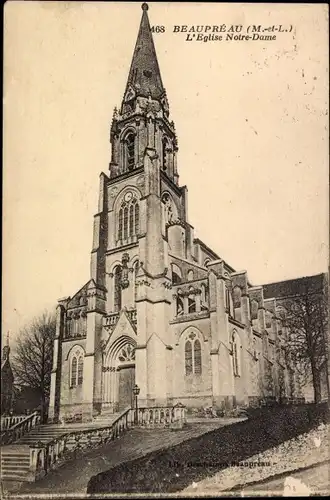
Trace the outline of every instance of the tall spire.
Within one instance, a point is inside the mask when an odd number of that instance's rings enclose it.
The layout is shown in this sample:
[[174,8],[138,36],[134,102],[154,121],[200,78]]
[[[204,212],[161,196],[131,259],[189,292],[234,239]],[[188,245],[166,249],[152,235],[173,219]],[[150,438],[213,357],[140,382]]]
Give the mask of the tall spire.
[[157,58],[153,40],[148,15],[148,5],[143,2],[142,7],[143,12],[137,39],[130,68],[126,89],[125,98],[135,97],[137,95],[159,99],[163,96],[164,90]]

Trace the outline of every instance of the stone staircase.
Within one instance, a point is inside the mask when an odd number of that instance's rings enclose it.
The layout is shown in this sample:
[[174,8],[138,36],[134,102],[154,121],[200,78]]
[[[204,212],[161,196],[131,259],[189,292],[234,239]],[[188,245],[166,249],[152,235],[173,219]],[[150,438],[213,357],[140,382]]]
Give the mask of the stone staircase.
[[10,484],[26,482],[34,482],[43,477],[60,464],[77,456],[80,452],[89,450],[110,443],[135,426],[140,426],[147,429],[171,427],[172,428],[182,428],[185,422],[185,406],[178,404],[174,406],[139,408],[137,412],[132,409],[127,409],[120,413],[112,413],[108,411],[104,411],[92,421],[87,423],[67,423],[40,425],[34,414],[15,425],[12,429],[8,429],[2,438],[1,455],[1,481]]
[[[19,439],[13,444],[1,447],[1,480],[6,481],[29,481],[30,453],[30,445],[39,442],[46,444],[63,435],[86,430],[101,429],[112,424],[120,414],[118,413],[106,413],[98,416],[92,422],[86,423],[64,424],[47,424],[36,427]],[[68,447],[74,446],[75,441],[74,436],[67,443]],[[98,438],[96,436],[91,438],[92,442]]]
[[113,413],[112,410],[108,409],[104,409],[100,414],[93,418],[93,423],[98,424],[103,424],[107,425],[113,421],[119,416],[121,412]]
[[1,449],[1,481],[9,481],[24,482],[29,480],[30,456],[30,450],[28,445],[13,445],[3,446]]

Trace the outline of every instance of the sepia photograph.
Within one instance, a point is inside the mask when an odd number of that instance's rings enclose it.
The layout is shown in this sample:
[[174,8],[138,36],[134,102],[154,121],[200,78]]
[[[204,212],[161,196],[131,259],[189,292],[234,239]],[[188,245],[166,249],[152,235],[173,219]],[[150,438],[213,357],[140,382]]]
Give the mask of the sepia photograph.
[[329,12],[327,4],[169,2],[7,1],[4,7],[3,170],[3,249],[1,379],[1,499],[155,497],[329,496],[330,492],[329,455],[330,408],[329,291]]

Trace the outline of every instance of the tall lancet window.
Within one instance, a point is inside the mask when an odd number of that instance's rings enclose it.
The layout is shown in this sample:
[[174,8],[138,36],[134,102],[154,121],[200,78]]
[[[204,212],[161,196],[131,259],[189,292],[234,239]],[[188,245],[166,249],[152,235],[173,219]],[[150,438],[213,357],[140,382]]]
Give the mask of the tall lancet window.
[[202,349],[200,340],[197,337],[196,333],[191,332],[186,339],[185,344],[185,374],[189,375],[193,374],[198,376],[202,374]]
[[168,163],[167,154],[168,142],[166,138],[164,138],[162,142],[162,168],[164,172],[167,172]]
[[122,300],[122,289],[121,285],[122,269],[120,265],[119,265],[115,267],[114,276],[114,308],[115,312],[119,312],[121,310]]
[[129,191],[125,195],[123,200],[120,206],[118,214],[118,240],[125,241],[130,237],[137,236],[139,231],[139,205],[138,200],[135,194]]
[[84,355],[84,351],[80,346],[76,346],[69,356],[70,382],[70,388],[75,388],[73,387],[81,386],[83,382],[83,375]]
[[238,376],[237,377],[241,375],[241,353],[240,348],[241,350],[241,345],[239,337],[236,332],[233,332],[232,337],[232,348],[233,366],[233,370],[234,376]]
[[137,296],[137,284],[136,284],[139,267],[139,261],[136,261],[133,265],[133,271],[134,279],[133,283],[134,291],[134,301],[136,300]]
[[126,136],[124,141],[125,149],[124,147],[125,155],[125,170],[127,171],[131,171],[134,169],[135,165],[135,135],[133,132],[129,132]]
[[166,225],[178,219],[178,215],[176,207],[171,197],[168,193],[164,193],[162,197],[163,220],[163,229],[165,229]]

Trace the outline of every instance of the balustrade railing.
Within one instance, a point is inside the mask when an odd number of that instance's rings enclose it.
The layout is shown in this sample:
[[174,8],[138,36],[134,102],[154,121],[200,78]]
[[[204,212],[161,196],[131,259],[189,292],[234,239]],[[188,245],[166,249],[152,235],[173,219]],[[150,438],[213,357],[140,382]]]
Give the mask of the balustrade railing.
[[36,442],[30,446],[30,481],[34,481],[42,477],[62,463],[72,458],[76,457],[79,452],[97,447],[105,444],[117,438],[127,430],[136,425],[147,428],[157,427],[155,426],[165,427],[177,424],[183,424],[185,421],[185,407],[179,404],[178,405],[169,407],[151,407],[147,408],[129,409],[124,412],[114,421],[109,426],[98,428],[91,428],[82,430],[78,430],[58,436],[51,441],[47,443]]
[[8,429],[26,418],[26,415],[24,414],[22,415],[16,415],[2,416],[1,419],[1,431],[4,431]]
[[[168,427],[175,423],[184,424],[186,420],[186,408],[182,405],[175,405],[177,406],[165,407],[152,407],[138,408],[138,425],[145,427]],[[134,419],[136,419],[136,410],[131,410],[134,411]]]
[[33,428],[40,424],[40,416],[37,411],[30,415],[26,416],[11,427],[2,432],[0,438],[0,445],[7,445],[12,443],[18,440]]
[[107,327],[108,326],[115,326],[117,322],[119,317],[119,313],[117,311],[116,313],[112,313],[108,315],[103,318],[103,326]]
[[[118,312],[114,312],[109,314],[103,318],[103,326],[107,327],[111,327],[115,326],[119,318],[119,314]],[[126,310],[126,313],[133,324],[137,322],[137,313],[136,309],[132,309],[130,310]]]
[[136,309],[132,310],[127,310],[126,312],[128,316],[132,323],[136,323],[137,321],[137,313]]
[[73,432],[64,434],[45,444],[40,442],[30,445],[30,468],[31,478],[33,481],[47,474],[50,470],[55,468],[60,464],[71,458],[76,457],[80,451],[87,449],[95,448],[117,438],[124,432],[133,426],[133,414],[131,408],[123,413],[113,422],[109,426],[100,428],[75,431]]

